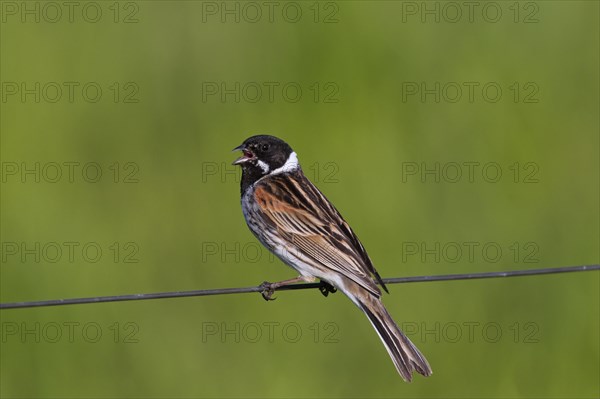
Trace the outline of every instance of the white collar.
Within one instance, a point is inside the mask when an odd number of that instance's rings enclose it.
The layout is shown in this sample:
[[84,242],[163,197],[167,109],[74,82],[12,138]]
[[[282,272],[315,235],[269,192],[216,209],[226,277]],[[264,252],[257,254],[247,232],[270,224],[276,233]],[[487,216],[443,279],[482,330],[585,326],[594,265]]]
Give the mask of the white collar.
[[289,156],[284,165],[272,171],[269,175],[274,175],[287,172],[291,172],[297,170],[299,166],[297,155],[294,151]]

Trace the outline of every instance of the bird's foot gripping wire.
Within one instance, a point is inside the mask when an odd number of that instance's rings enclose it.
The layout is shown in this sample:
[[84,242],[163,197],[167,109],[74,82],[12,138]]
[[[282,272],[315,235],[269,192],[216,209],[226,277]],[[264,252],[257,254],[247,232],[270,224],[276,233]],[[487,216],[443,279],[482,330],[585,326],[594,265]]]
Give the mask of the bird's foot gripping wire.
[[273,293],[274,294],[275,290],[277,287],[276,283],[272,283],[265,281],[258,287],[262,290],[260,292],[265,301],[275,300],[277,298],[272,298]]
[[[287,280],[271,283],[266,281],[262,283],[259,287],[261,293],[263,297],[266,301],[277,299],[271,297],[277,289],[283,286],[292,285],[301,282],[313,282],[317,280],[313,277],[300,276]],[[328,292],[327,292],[326,296],[329,292],[335,292],[335,288],[326,283],[330,288],[326,288]],[[320,291],[322,289],[319,287]]]
[[328,293],[333,293],[337,292],[337,290],[334,286],[323,280],[320,280],[320,284],[318,288],[322,295],[326,297],[330,294]]

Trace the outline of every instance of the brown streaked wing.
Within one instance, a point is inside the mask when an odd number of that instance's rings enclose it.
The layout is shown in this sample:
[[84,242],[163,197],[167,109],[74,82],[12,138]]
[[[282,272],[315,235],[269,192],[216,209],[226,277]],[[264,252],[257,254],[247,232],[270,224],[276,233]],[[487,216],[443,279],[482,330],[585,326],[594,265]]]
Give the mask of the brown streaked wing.
[[296,177],[297,182],[303,182],[307,189],[312,192],[311,196],[317,198],[322,208],[328,212],[327,216],[333,223],[337,224],[339,228],[350,242],[351,242],[355,250],[362,259],[366,268],[367,272],[373,274],[378,282],[386,292],[388,292],[387,288],[374,266],[362,244],[347,222],[343,218],[339,212],[331,203],[320,191],[317,187],[312,184],[302,173],[301,175]]
[[339,273],[352,280],[377,296],[380,296],[380,291],[370,274],[373,273],[378,277],[364,249],[350,228],[331,204],[299,171],[298,173],[271,177],[257,184],[254,193],[255,199],[262,212],[261,217],[266,218],[265,222],[276,226],[278,231],[291,247],[308,258],[315,267],[325,268],[335,273]]

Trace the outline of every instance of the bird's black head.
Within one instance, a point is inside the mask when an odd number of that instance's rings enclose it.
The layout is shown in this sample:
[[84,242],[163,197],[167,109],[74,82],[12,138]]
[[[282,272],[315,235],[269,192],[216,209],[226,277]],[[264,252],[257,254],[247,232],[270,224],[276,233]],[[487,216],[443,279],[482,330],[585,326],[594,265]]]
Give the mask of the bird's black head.
[[296,155],[288,144],[282,140],[276,137],[267,135],[257,135],[247,139],[239,146],[234,149],[234,151],[239,150],[244,154],[233,162],[234,165],[241,165],[242,169],[242,194],[248,186],[249,186],[265,175],[294,171],[298,169],[298,163]]

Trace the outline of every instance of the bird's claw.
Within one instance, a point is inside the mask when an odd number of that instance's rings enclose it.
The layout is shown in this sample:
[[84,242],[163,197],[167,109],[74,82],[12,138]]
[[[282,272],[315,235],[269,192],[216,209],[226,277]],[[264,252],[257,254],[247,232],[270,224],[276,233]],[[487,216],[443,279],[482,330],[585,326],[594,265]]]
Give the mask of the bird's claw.
[[322,295],[326,297],[331,293],[335,293],[337,290],[336,288],[327,282],[323,280],[321,280],[318,288]]
[[276,298],[271,297],[275,293],[275,288],[277,288],[273,285],[275,284],[265,281],[258,287],[262,290],[260,292],[264,300],[267,301],[275,300]]

